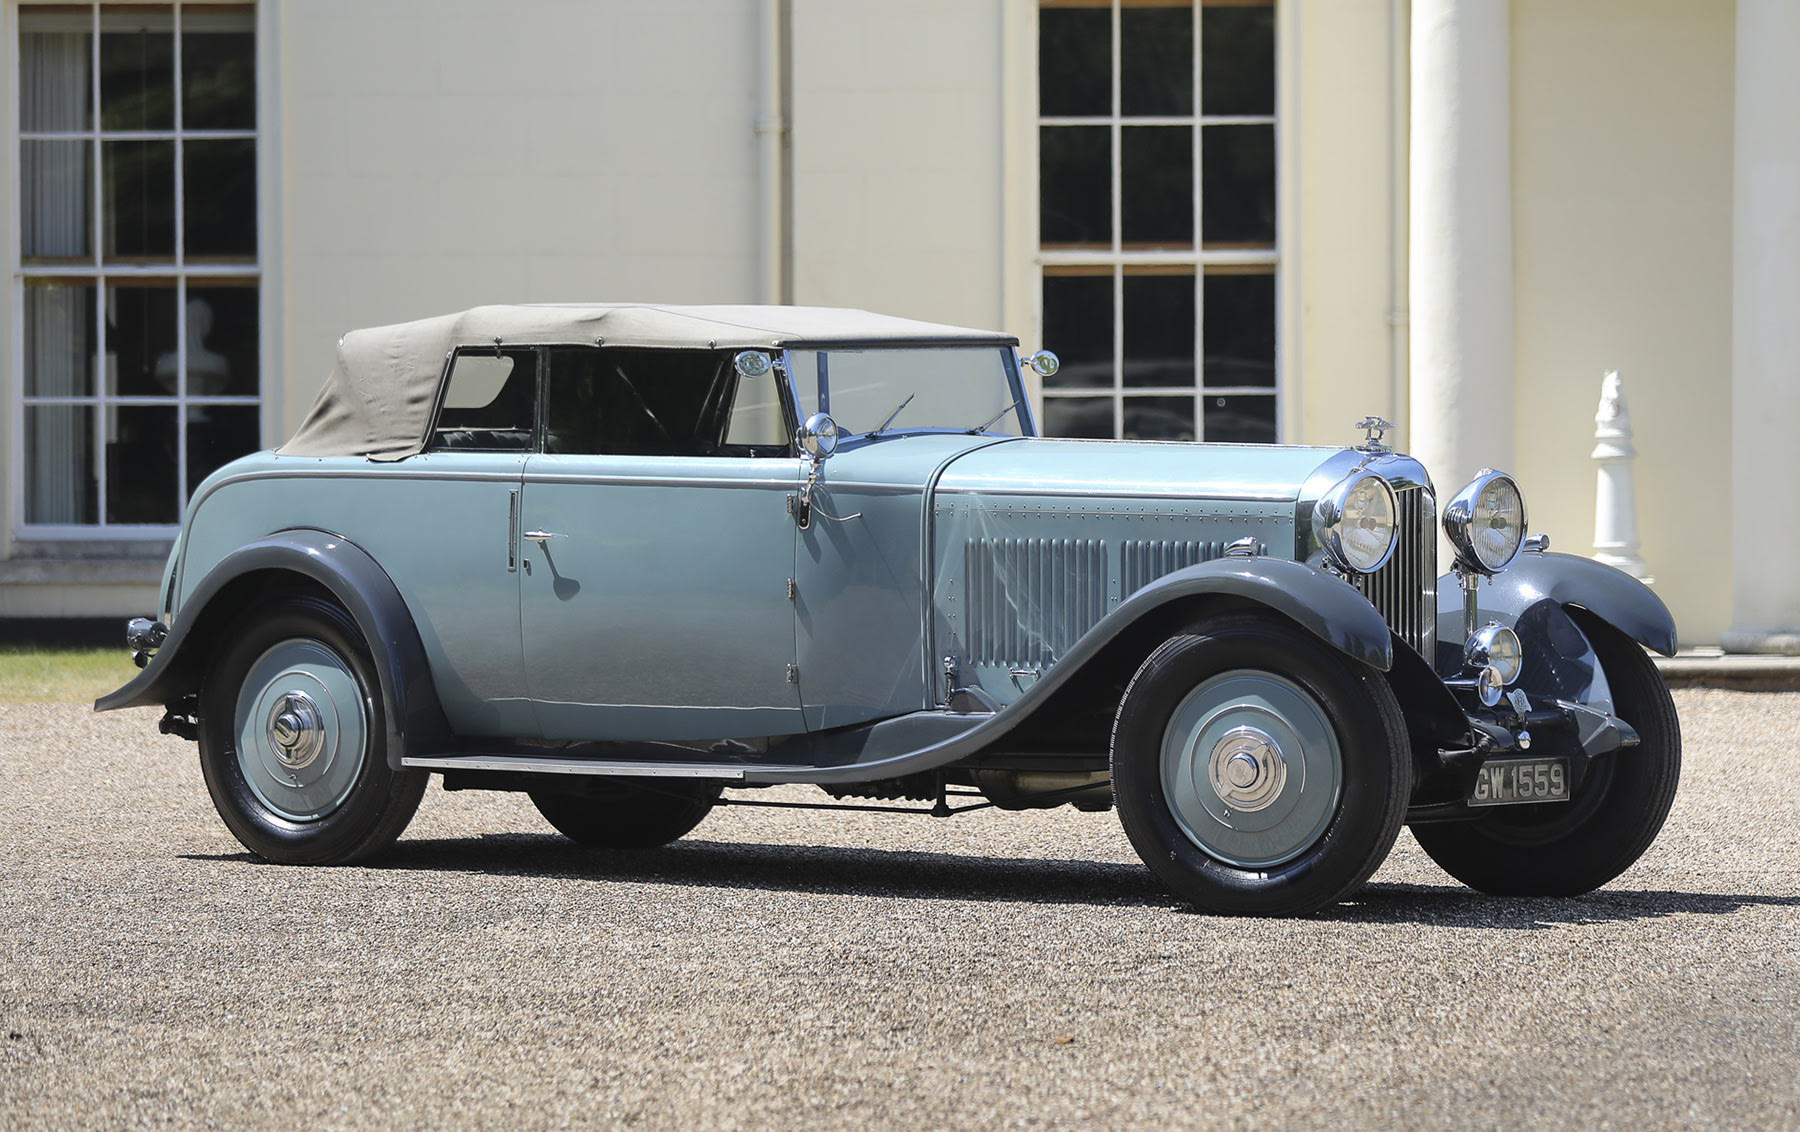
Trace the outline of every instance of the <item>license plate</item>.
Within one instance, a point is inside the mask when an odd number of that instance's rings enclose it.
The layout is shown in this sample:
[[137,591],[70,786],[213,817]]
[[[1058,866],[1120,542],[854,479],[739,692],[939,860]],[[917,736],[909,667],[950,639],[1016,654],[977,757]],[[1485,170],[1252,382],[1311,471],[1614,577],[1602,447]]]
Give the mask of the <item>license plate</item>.
[[1480,767],[1467,801],[1472,806],[1519,804],[1566,800],[1570,797],[1568,760],[1564,758],[1543,758],[1539,759],[1514,759],[1489,761]]

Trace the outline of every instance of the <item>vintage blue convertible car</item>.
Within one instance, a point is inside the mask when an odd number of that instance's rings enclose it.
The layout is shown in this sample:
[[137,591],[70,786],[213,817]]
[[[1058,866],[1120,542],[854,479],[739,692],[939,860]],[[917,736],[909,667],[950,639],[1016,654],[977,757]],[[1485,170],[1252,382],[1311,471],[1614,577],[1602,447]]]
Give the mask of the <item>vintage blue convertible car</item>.
[[166,705],[162,729],[194,739],[217,811],[244,845],[272,861],[326,864],[368,859],[401,834],[434,771],[449,789],[524,790],[554,827],[585,846],[648,847],[681,837],[717,804],[754,802],[742,788],[812,782],[837,799],[916,800],[919,812],[956,813],[976,794],[1003,808],[1115,806],[1143,861],[1181,897],[1212,911],[1296,915],[1336,902],[1366,882],[1408,822],[1426,851],[1457,879],[1495,894],[1577,894],[1612,880],[1646,850],[1669,812],[1680,769],[1679,721],[1645,648],[1671,653],[1675,628],[1662,602],[1626,575],[1527,538],[1524,502],[1510,477],[1485,471],[1441,508],[1455,564],[1438,577],[1439,500],[1422,466],[1380,443],[1384,421],[1365,420],[1366,442],[1346,449],[1036,438],[1020,367],[1054,372],[1048,353],[1021,360],[1013,337],[846,311],[800,308],[552,305],[497,307],[347,335],[318,404],[287,445],[225,465],[195,492],[166,570],[159,618],[134,620],[127,634],[144,672],[96,708]]

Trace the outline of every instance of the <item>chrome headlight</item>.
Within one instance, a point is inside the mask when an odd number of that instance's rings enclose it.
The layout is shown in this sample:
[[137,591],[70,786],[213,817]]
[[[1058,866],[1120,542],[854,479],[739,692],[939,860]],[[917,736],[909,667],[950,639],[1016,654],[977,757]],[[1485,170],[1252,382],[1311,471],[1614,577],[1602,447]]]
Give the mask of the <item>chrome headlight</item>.
[[1395,532],[1396,500],[1392,488],[1382,476],[1372,472],[1354,473],[1327,492],[1315,505],[1313,516],[1314,533],[1331,561],[1341,568],[1359,573],[1369,573],[1381,568],[1392,555],[1396,543]]
[[1527,529],[1526,511],[1520,491],[1509,475],[1485,468],[1449,502],[1443,513],[1443,523],[1447,537],[1456,550],[1459,563],[1466,569],[1484,575],[1498,574],[1509,566],[1520,551]]
[[1511,685],[1520,677],[1523,662],[1521,641],[1512,629],[1493,623],[1475,632],[1465,646],[1465,661],[1468,666],[1475,669],[1494,668],[1502,685]]

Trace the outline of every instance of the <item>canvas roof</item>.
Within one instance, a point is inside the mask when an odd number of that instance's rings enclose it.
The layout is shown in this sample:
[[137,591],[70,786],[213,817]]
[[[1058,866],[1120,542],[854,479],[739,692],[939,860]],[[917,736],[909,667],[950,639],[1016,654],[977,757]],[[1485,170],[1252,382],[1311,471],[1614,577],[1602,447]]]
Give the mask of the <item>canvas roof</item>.
[[447,354],[458,347],[570,344],[665,348],[774,349],[802,346],[964,344],[1016,345],[1017,340],[1006,334],[890,317],[852,309],[780,306],[670,306],[620,303],[489,306],[418,321],[350,332],[339,342],[335,367],[304,422],[278,453],[290,456],[356,456],[394,461],[423,451]]

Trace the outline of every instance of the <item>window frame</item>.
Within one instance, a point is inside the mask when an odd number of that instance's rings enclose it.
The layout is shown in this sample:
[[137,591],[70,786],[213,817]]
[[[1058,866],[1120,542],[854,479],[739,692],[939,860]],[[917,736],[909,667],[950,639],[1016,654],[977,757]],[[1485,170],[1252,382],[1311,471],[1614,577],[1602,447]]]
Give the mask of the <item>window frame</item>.
[[[1284,104],[1284,74],[1287,70],[1282,0],[1267,0],[1275,21],[1273,52],[1275,99],[1273,113],[1265,115],[1219,115],[1202,113],[1203,56],[1202,11],[1208,0],[1194,0],[1191,51],[1192,113],[1184,115],[1123,115],[1121,81],[1122,11],[1132,0],[1110,0],[1110,4],[1060,4],[1053,0],[1036,0],[1031,7],[1031,160],[1028,168],[1034,205],[1031,274],[1040,341],[1044,340],[1043,291],[1045,278],[1070,268],[1069,274],[1109,273],[1112,284],[1112,378],[1110,386],[1058,387],[1037,382],[1039,405],[1062,399],[1110,399],[1115,439],[1124,435],[1125,403],[1130,399],[1176,396],[1193,397],[1195,439],[1204,441],[1205,401],[1208,397],[1260,396],[1273,401],[1274,443],[1285,443],[1289,388],[1286,360],[1288,266],[1284,261],[1289,169],[1284,124],[1292,113]],[[1203,241],[1203,128],[1209,126],[1269,126],[1274,135],[1275,234],[1269,248],[1206,248]],[[1185,126],[1191,130],[1192,221],[1194,237],[1192,249],[1128,250],[1123,246],[1122,132],[1125,127]],[[1110,248],[1102,249],[1045,247],[1036,216],[1043,198],[1042,168],[1036,152],[1045,126],[1106,126],[1109,134]],[[1194,280],[1194,383],[1182,386],[1126,386],[1125,381],[1125,278],[1133,267],[1149,274],[1191,267]],[[1205,381],[1205,277],[1209,274],[1269,274],[1274,292],[1274,377],[1272,386],[1206,386]],[[1110,18],[1110,109],[1108,115],[1044,115],[1039,101],[1043,48],[1037,43],[1039,14],[1047,7],[1108,7]]]
[[[165,541],[176,536],[188,510],[189,409],[208,406],[255,409],[257,450],[265,446],[269,395],[265,273],[269,258],[264,231],[262,56],[261,7],[252,0],[233,0],[235,6],[249,7],[254,48],[256,122],[248,129],[186,129],[182,63],[183,15],[188,8],[212,6],[196,0],[14,0],[4,11],[5,54],[13,78],[5,132],[13,196],[7,221],[10,240],[8,439],[11,452],[4,474],[10,479],[11,537],[17,542]],[[257,290],[257,374],[255,395],[191,395],[185,376],[172,394],[157,396],[108,393],[105,374],[97,364],[92,393],[80,396],[26,395],[26,293],[32,279],[66,279],[94,287],[92,351],[98,360],[106,357],[109,282],[172,281],[175,306],[175,348],[178,374],[188,374],[188,293],[192,283],[204,288],[211,280]],[[102,8],[168,7],[172,16],[171,76],[175,94],[172,127],[154,130],[107,130],[102,123],[101,82]],[[173,146],[173,256],[167,263],[107,263],[104,250],[105,145],[117,141],[170,141]],[[90,121],[84,130],[26,131],[23,127],[21,17],[32,8],[86,8],[89,14],[89,75]],[[248,261],[187,256],[184,142],[249,140],[253,147],[256,188],[252,226],[257,234],[255,253]],[[92,146],[88,186],[90,255],[81,263],[27,264],[24,255],[23,142],[40,140],[80,141]],[[172,409],[176,423],[176,517],[173,523],[109,523],[106,512],[108,411],[121,408]],[[26,416],[29,407],[67,405],[93,410],[89,440],[93,447],[86,468],[97,486],[94,523],[32,523],[27,520]]]

